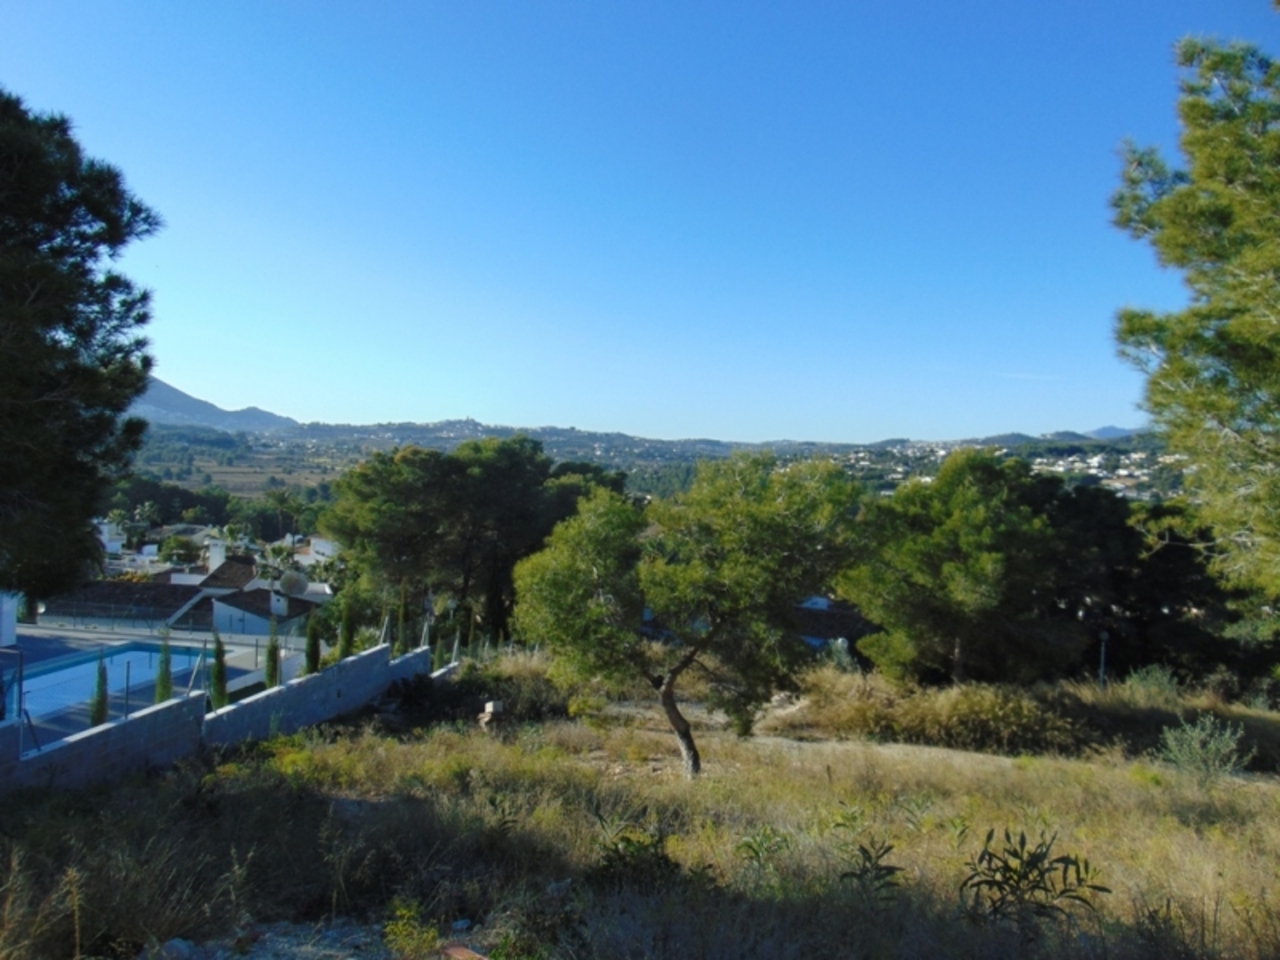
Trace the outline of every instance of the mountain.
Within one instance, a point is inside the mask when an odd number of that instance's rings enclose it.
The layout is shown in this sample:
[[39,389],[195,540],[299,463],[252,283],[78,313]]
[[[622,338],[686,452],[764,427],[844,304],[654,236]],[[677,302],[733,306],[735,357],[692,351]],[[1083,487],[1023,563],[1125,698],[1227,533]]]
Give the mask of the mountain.
[[271,433],[295,428],[299,425],[295,420],[253,407],[232,411],[225,410],[211,403],[193,397],[165,383],[157,378],[151,377],[146,392],[130,407],[129,415],[143,418],[152,423],[183,426],[203,426],[231,432]]
[[1088,432],[1088,436],[1101,440],[1109,440],[1125,438],[1141,433],[1147,432],[1147,428],[1129,429],[1121,428],[1113,426],[1105,426]]
[[305,423],[253,407],[231,412],[187,394],[153,377],[145,393],[129,411],[155,424],[172,427],[204,427],[230,432],[285,434],[299,442],[355,441],[376,448],[412,444],[449,450],[464,440],[485,437],[510,437],[520,432],[543,443],[547,453],[557,459],[592,461],[622,466],[639,462],[691,462],[697,459],[726,457],[736,450],[770,449],[782,456],[844,455],[858,449],[885,451],[916,446],[975,446],[1015,447],[1047,440],[1081,442],[1124,439],[1144,431],[1105,427],[1084,434],[1064,431],[1036,438],[1019,432],[962,441],[919,442],[904,438],[887,439],[871,445],[825,442],[774,441],[766,444],[740,443],[707,439],[655,440],[621,434],[578,430],[572,427],[517,427],[486,425],[470,419],[423,423],[388,423],[368,425]]

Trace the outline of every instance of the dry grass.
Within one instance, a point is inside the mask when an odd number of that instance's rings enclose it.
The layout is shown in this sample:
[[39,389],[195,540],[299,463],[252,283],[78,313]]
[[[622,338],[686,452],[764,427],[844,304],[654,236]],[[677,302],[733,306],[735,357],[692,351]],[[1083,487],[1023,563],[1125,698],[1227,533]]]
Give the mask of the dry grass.
[[[681,777],[674,743],[657,716],[634,709],[612,723],[559,720],[511,725],[494,737],[462,725],[437,725],[396,739],[363,727],[282,739],[153,780],[90,795],[35,794],[7,803],[0,865],[0,958],[63,957],[82,951],[127,956],[148,940],[223,933],[244,919],[318,919],[335,913],[381,919],[409,914],[441,930],[462,916],[485,924],[480,938],[509,958],[844,957],[1274,957],[1280,953],[1280,785],[1271,777],[1236,778],[1209,790],[1171,769],[1112,750],[1088,758],[1002,757],[854,740],[802,742],[767,736],[742,741],[703,723],[699,733],[708,772],[695,783]],[[989,830],[1007,827],[1056,838],[1054,851],[1086,857],[1112,892],[1064,918],[1023,926],[973,922],[960,908],[959,887]],[[884,862],[902,869],[879,895],[843,875],[858,868],[858,845],[893,844]],[[828,700],[810,699],[810,730],[845,708],[829,675]],[[503,668],[525,688],[540,682],[528,662]]]

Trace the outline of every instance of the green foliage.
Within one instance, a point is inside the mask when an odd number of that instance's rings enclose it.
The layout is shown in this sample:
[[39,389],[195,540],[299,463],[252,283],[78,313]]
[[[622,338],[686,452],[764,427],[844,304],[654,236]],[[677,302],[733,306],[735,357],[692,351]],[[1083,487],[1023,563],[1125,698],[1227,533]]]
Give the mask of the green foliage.
[[227,686],[228,682],[226,660],[226,647],[216,628],[213,632],[214,645],[213,662],[210,677],[210,699],[215,710],[225,707],[229,701]]
[[423,921],[421,907],[416,903],[397,896],[392,899],[389,909],[390,916],[383,928],[384,942],[397,960],[432,960],[439,956],[440,943],[438,931],[434,925]]
[[193,564],[200,559],[201,549],[191,538],[174,535],[167,538],[160,546],[159,553],[165,560],[177,564]]
[[697,774],[701,762],[688,724],[679,711],[675,694],[677,680],[696,666],[709,681],[709,705],[726,713],[740,732],[748,732],[759,708],[810,654],[795,626],[795,604],[825,589],[851,555],[858,490],[836,465],[811,461],[780,466],[774,458],[741,456],[700,466],[694,486],[673,501],[652,503],[646,510],[610,491],[600,490],[581,502],[578,514],[556,527],[543,551],[523,561],[516,569],[518,628],[528,640],[546,644],[570,672],[619,684],[641,677],[657,692],[681,747],[688,773]]
[[1280,69],[1256,47],[1186,39],[1177,48],[1178,65],[1184,70],[1179,108],[1184,169],[1172,168],[1157,150],[1127,145],[1121,187],[1112,199],[1116,224],[1134,237],[1150,241],[1162,265],[1179,269],[1190,291],[1190,304],[1180,311],[1121,310],[1117,334],[1123,355],[1147,374],[1146,405],[1172,452],[1186,454],[1195,470],[1186,471],[1185,484],[1215,534],[1215,568],[1232,581],[1257,586],[1272,595],[1280,591],[1280,437],[1280,353],[1273,322],[1280,304],[1280,249],[1275,242],[1275,222],[1280,213],[1280,190],[1275,160],[1280,148]]
[[1244,751],[1241,744],[1244,734],[1243,726],[1221,721],[1211,713],[1205,712],[1193,724],[1181,719],[1179,726],[1166,728],[1161,735],[1160,757],[1178,769],[1192,776],[1201,787],[1209,787],[1226,777],[1240,774],[1255,756],[1255,750]]
[[850,850],[853,866],[840,874],[840,880],[852,881],[864,902],[885,903],[892,900],[898,886],[897,874],[901,873],[903,868],[889,864],[885,861],[894,848],[886,840],[869,837],[866,843],[859,843]]
[[356,629],[354,607],[349,597],[343,597],[339,635],[338,652],[338,659],[345,659],[354,653],[354,649]]
[[769,823],[762,823],[741,838],[734,849],[746,865],[751,883],[759,888],[778,884],[777,860],[791,845],[791,838]]
[[410,609],[421,610],[428,593],[448,595],[499,643],[507,639],[514,594],[512,575],[515,562],[537,550],[556,523],[573,513],[578,499],[590,489],[620,489],[623,478],[590,464],[561,464],[554,467],[537,441],[520,436],[463,442],[452,453],[409,447],[375,454],[336,483],[336,501],[322,519],[322,527],[345,546],[353,563],[367,572],[389,596],[404,589]]
[[1098,883],[1088,861],[1069,854],[1052,855],[1056,834],[1047,838],[1041,833],[1037,842],[1030,847],[1025,831],[1020,832],[1016,841],[1006,827],[1003,842],[993,847],[996,831],[990,829],[980,853],[968,863],[969,874],[960,884],[960,894],[967,899],[968,915],[977,922],[1013,922],[1026,940],[1034,938],[1036,922],[1043,919],[1065,917],[1072,905],[1094,910],[1093,895],[1112,892]]
[[43,598],[74,586],[101,559],[101,546],[90,521],[102,508],[112,483],[125,471],[145,432],[145,421],[125,416],[131,402],[144,391],[151,362],[139,330],[149,321],[149,294],[110,266],[131,241],[149,236],[160,227],[160,218],[127,190],[119,170],[84,156],[67,117],[31,112],[19,98],[0,89],[0,225],[0,324],[5,342],[0,354],[0,545],[0,588]]
[[155,683],[154,702],[159,704],[173,698],[173,686],[172,653],[168,637],[162,638]]
[[281,650],[276,619],[272,617],[270,621],[269,635],[265,658],[265,684],[268,689],[280,685]]
[[305,673],[312,674],[319,671],[321,658],[321,637],[322,627],[319,619],[313,616],[308,619],[306,634],[305,657]]
[[1026,680],[1072,666],[1087,641],[1071,610],[1065,617],[1056,601],[1077,557],[1068,557],[1053,518],[1055,504],[1065,494],[1059,479],[1035,476],[1023,461],[1001,461],[988,451],[964,450],[949,455],[933,483],[913,482],[900,486],[893,496],[868,503],[863,518],[869,549],[841,581],[842,592],[885,631],[863,638],[857,647],[890,677],[901,680]]
[[828,666],[805,672],[797,680],[804,699],[799,709],[769,720],[769,729],[918,744],[1006,755],[1025,753],[1075,753],[1099,741],[1098,733],[1060,709],[1054,700],[1017,687],[969,684],[940,688],[901,688],[876,679],[842,674]]
[[652,891],[670,887],[682,874],[681,868],[666,852],[666,836],[656,824],[641,826],[620,818],[607,818],[597,812],[595,817],[602,836],[597,842],[599,861],[588,874],[588,882],[599,889],[606,890],[631,889]]
[[96,669],[94,693],[90,702],[90,726],[97,726],[107,722],[109,714],[109,695],[107,667],[101,654],[98,660]]

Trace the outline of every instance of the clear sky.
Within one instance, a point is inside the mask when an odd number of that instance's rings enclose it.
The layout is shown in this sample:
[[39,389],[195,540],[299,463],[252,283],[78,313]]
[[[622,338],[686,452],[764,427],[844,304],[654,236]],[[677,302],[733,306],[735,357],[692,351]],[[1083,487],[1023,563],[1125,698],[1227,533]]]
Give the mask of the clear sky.
[[0,83],[36,109],[68,114],[88,152],[122,168],[132,189],[165,217],[166,229],[124,256],[124,270],[154,291],[155,318],[149,330],[161,379],[229,409],[254,405],[303,420],[356,423],[472,417],[491,424],[572,426],[658,437],[872,441],[892,436],[932,439],[1140,424],[1141,377],[1115,357],[1113,315],[1124,304],[1174,309],[1185,300],[1180,280],[1108,223],[1122,140],[1176,147],[1174,41],[1190,33],[1252,41],[1280,55],[1280,18],[1265,0],[853,0],[841,2],[361,2],[0,0]]

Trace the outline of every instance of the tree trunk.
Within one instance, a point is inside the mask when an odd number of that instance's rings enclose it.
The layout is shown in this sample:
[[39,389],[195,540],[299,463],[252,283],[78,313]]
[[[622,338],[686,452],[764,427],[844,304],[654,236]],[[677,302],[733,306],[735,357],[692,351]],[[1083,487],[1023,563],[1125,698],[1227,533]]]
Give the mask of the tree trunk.
[[674,684],[677,674],[671,673],[660,686],[660,703],[676,736],[682,755],[686,777],[695,778],[701,771],[700,756],[692,735],[690,726],[679,710],[675,699]]
[[952,672],[953,682],[957,684],[963,683],[967,680],[963,655],[964,654],[963,643],[960,637],[957,636],[954,641],[953,654],[953,668]]

